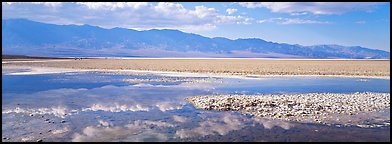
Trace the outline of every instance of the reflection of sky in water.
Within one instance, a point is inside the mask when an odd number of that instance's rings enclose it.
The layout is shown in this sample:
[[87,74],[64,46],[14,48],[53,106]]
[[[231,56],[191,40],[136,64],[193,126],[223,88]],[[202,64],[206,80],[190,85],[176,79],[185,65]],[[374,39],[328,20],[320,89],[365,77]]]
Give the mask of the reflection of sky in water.
[[[380,128],[376,131],[371,129],[351,128],[337,128],[314,124],[303,124],[269,120],[241,115],[236,112],[223,112],[198,110],[184,101],[184,97],[217,93],[232,93],[236,92],[255,93],[308,92],[347,92],[364,91],[389,92],[389,80],[366,79],[369,81],[359,81],[353,78],[317,78],[301,78],[270,80],[249,80],[225,79],[223,84],[202,83],[164,82],[155,81],[139,83],[125,82],[124,79],[153,79],[162,78],[161,76],[147,75],[119,75],[99,73],[66,73],[64,74],[34,75],[2,75],[2,121],[2,136],[10,138],[2,141],[35,141],[40,138],[46,141],[292,141],[319,141],[325,135],[332,137],[349,131],[356,130],[341,140],[358,140],[358,135],[369,134],[359,138],[363,140],[372,140],[376,138],[381,141],[389,140],[389,127]],[[315,129],[319,130],[320,134],[315,133]],[[308,134],[312,136],[301,136]]]
[[231,93],[237,93],[252,94],[259,93],[263,94],[278,93],[301,93],[324,92],[342,93],[359,92],[390,92],[390,81],[383,79],[372,79],[350,78],[334,78],[299,77],[295,78],[280,78],[261,80],[245,80],[231,79],[227,80],[232,84],[216,89],[221,90],[230,90]]

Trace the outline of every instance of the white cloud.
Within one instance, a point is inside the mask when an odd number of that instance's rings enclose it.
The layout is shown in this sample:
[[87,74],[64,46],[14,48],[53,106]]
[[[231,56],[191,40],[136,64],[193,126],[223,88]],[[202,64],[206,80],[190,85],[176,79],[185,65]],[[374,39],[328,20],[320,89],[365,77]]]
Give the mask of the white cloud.
[[188,11],[180,4],[176,3],[160,2],[155,6],[153,7],[156,12],[159,12],[167,15],[170,14],[176,14],[177,16],[181,16],[185,14],[187,14]]
[[273,12],[282,13],[294,13],[309,12],[313,14],[341,14],[354,11],[365,11],[369,12],[374,9],[374,7],[384,3],[370,2],[240,2],[238,4],[244,7],[249,8],[265,8],[269,9]]
[[218,15],[216,10],[213,8],[208,8],[204,6],[195,6],[195,10],[193,11],[188,12],[191,14],[195,14],[197,17],[201,18],[212,17],[216,17]]
[[132,2],[112,2],[108,3],[94,2],[80,2],[76,3],[2,3],[3,13],[3,19],[14,18],[25,18],[36,21],[57,24],[86,24],[98,26],[105,28],[121,27],[141,30],[152,29],[177,29],[189,32],[207,31],[214,29],[219,25],[224,24],[250,24],[251,18],[240,16],[232,16],[221,14],[214,8],[210,8],[202,5],[191,8],[185,8],[182,4],[178,3],[158,2],[160,3]]
[[63,3],[61,2],[32,2],[32,4],[42,4],[46,6],[56,7],[61,6],[62,6]]
[[299,12],[297,13],[291,13],[290,15],[294,16],[307,15],[309,13],[305,12]]
[[219,22],[221,23],[236,22],[236,24],[251,24],[251,21],[255,19],[247,17],[239,16],[217,16],[220,18]]
[[311,20],[296,18],[282,18],[278,17],[280,18],[272,18],[260,20],[257,21],[257,23],[268,23],[285,24],[332,24],[332,22],[324,21]]
[[75,4],[83,5],[90,9],[105,10],[113,10],[125,8],[132,8],[137,9],[148,5],[148,3],[146,2],[78,2]]
[[[215,29],[217,26],[214,24],[206,23],[208,24],[198,25],[186,25],[178,27],[179,30],[190,32],[196,32],[205,31],[209,31]],[[168,27],[165,29],[169,29],[173,27]]]
[[226,8],[226,12],[231,15],[232,14],[238,11],[237,10],[237,9],[232,8],[228,8],[227,10]]
[[237,24],[245,24],[248,25],[253,23],[249,22],[255,19],[251,18],[245,18],[244,21],[238,21]]
[[62,6],[63,2],[2,2],[2,5],[6,5],[19,4],[30,4],[39,5],[43,5],[49,7],[57,7]]

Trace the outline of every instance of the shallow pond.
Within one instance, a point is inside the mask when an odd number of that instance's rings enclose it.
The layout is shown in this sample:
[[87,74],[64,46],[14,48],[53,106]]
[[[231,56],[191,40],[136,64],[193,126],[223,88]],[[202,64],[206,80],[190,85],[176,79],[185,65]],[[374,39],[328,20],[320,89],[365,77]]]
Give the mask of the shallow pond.
[[[237,93],[248,94],[328,92],[340,93],[363,92],[390,92],[390,81],[379,79],[347,78],[318,78],[314,77],[268,78],[257,80],[251,80],[227,78],[193,77],[174,77],[151,75],[138,75],[116,74],[97,72],[46,74],[36,75],[9,75],[3,72],[2,79],[2,141],[35,141],[39,140],[48,141],[390,141],[390,125],[377,128],[362,128],[353,126],[345,127],[338,125],[331,126],[319,124],[290,122],[271,120],[243,115],[237,112],[225,111],[208,111],[196,109],[185,101],[185,97],[200,95],[219,94],[233,94]],[[390,110],[386,109],[371,116],[364,121],[368,122],[376,119],[381,119],[389,123]]]

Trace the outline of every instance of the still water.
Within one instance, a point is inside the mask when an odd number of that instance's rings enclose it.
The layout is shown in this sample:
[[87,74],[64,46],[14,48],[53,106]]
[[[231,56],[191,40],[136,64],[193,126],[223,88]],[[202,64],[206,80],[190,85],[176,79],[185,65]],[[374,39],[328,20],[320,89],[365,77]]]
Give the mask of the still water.
[[[326,78],[306,77],[284,78],[267,78],[259,80],[252,80],[228,78],[194,77],[174,77],[151,75],[116,74],[97,72],[46,74],[32,75],[10,75],[3,73],[2,78],[2,141],[145,141],[390,141],[390,126],[376,128],[344,127],[330,126],[319,124],[290,122],[271,120],[243,115],[237,112],[225,111],[209,111],[196,109],[183,99],[190,96],[216,94],[256,94],[289,93],[329,92],[340,93],[363,92],[390,92],[390,80],[350,78]],[[374,119],[383,119],[389,122],[390,110],[386,109],[367,121]]]

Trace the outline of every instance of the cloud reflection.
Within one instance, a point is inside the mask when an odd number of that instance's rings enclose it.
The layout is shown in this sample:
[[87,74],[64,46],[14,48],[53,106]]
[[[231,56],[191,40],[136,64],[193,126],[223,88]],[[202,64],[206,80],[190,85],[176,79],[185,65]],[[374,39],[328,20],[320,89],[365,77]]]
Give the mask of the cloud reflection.
[[147,125],[154,125],[160,127],[173,127],[176,125],[167,122],[157,121],[148,121],[150,120],[143,121],[137,120],[139,121],[135,121],[135,123]]
[[60,134],[65,133],[69,131],[69,128],[68,127],[64,127],[64,128],[56,130],[54,130],[53,129],[52,134]]
[[202,119],[198,126],[194,128],[188,129],[181,129],[176,131],[176,136],[182,139],[184,138],[201,137],[209,135],[225,135],[232,131],[239,130],[249,125],[246,123],[253,123],[253,127],[255,123],[263,126],[267,129],[271,129],[276,126],[287,130],[294,126],[294,125],[287,122],[282,121],[270,120],[259,118],[253,118],[249,119],[240,115],[235,115],[229,112],[222,113],[215,113],[200,115]]
[[183,123],[189,120],[189,118],[181,116],[175,115],[173,115],[173,119],[176,123],[177,122]]
[[169,123],[158,121],[142,121],[138,120],[131,124],[126,125],[123,127],[116,126],[114,127],[99,127],[89,126],[82,130],[82,134],[76,133],[73,137],[72,142],[80,142],[89,141],[93,142],[104,141],[132,141],[136,142],[141,141],[168,141],[168,136],[162,133],[160,133],[148,127],[150,125],[155,125],[159,127],[173,127],[174,125]]
[[127,105],[123,105],[116,103],[113,104],[115,105],[111,104],[94,104],[90,107],[86,108],[83,108],[82,111],[99,111],[99,110],[111,112],[117,112],[134,111],[132,112],[139,111],[149,111],[149,109],[148,107],[144,107],[138,104],[136,105],[130,105],[132,106]]
[[276,126],[279,127],[284,128],[282,129],[289,130],[292,126],[293,128],[293,124],[291,124],[287,122],[276,120],[271,120],[260,118],[253,118],[250,120],[261,125],[265,128],[267,129],[271,129]]
[[183,108],[183,104],[185,104],[184,102],[182,105],[182,103],[170,101],[166,101],[164,102],[158,102],[156,105],[157,108],[163,112],[171,110],[176,110],[181,109]]
[[243,119],[239,116],[233,115],[229,113],[224,113],[223,116],[214,117],[205,119],[201,122],[200,122],[198,127],[190,129],[181,129],[177,131],[176,132],[176,136],[183,138],[195,137],[200,136],[213,135],[217,134],[221,135],[225,135],[230,132],[236,130],[238,130],[246,126],[243,123],[244,119]]
[[[172,138],[178,138],[182,139],[187,138],[201,137],[209,135],[219,135],[223,136],[233,131],[240,130],[247,126],[255,126],[254,124],[260,124],[266,129],[271,129],[276,126],[287,130],[294,126],[293,125],[282,121],[275,121],[259,118],[247,118],[241,115],[235,114],[231,112],[211,113],[207,112],[197,116],[201,118],[195,127],[189,128],[177,129],[174,135],[164,132],[169,128],[183,127],[185,122],[189,121],[191,119],[186,117],[177,115],[173,115],[173,121],[165,122],[167,121],[138,120],[134,121],[133,123],[122,126],[114,126],[110,123],[102,120],[98,120],[99,125],[95,126],[89,126],[83,129],[82,133],[76,133],[73,137],[72,141],[76,142],[83,141],[166,141]],[[253,123],[253,125],[248,124]]]
[[13,109],[6,109],[2,111],[3,114],[16,113],[28,114],[37,115],[43,115],[48,114],[63,118],[67,115],[71,115],[79,112],[76,110],[69,110],[68,108],[61,106],[56,106],[58,107],[44,108],[33,108],[25,109],[18,107],[17,107]]
[[102,120],[98,120],[99,123],[98,128],[99,126],[108,127],[113,126],[113,124],[109,122]]
[[209,83],[193,83],[185,82],[175,85],[155,85],[143,83],[139,83],[132,86],[142,88],[148,87],[161,88],[175,88],[192,89],[200,89],[205,90],[214,89],[214,85]]

